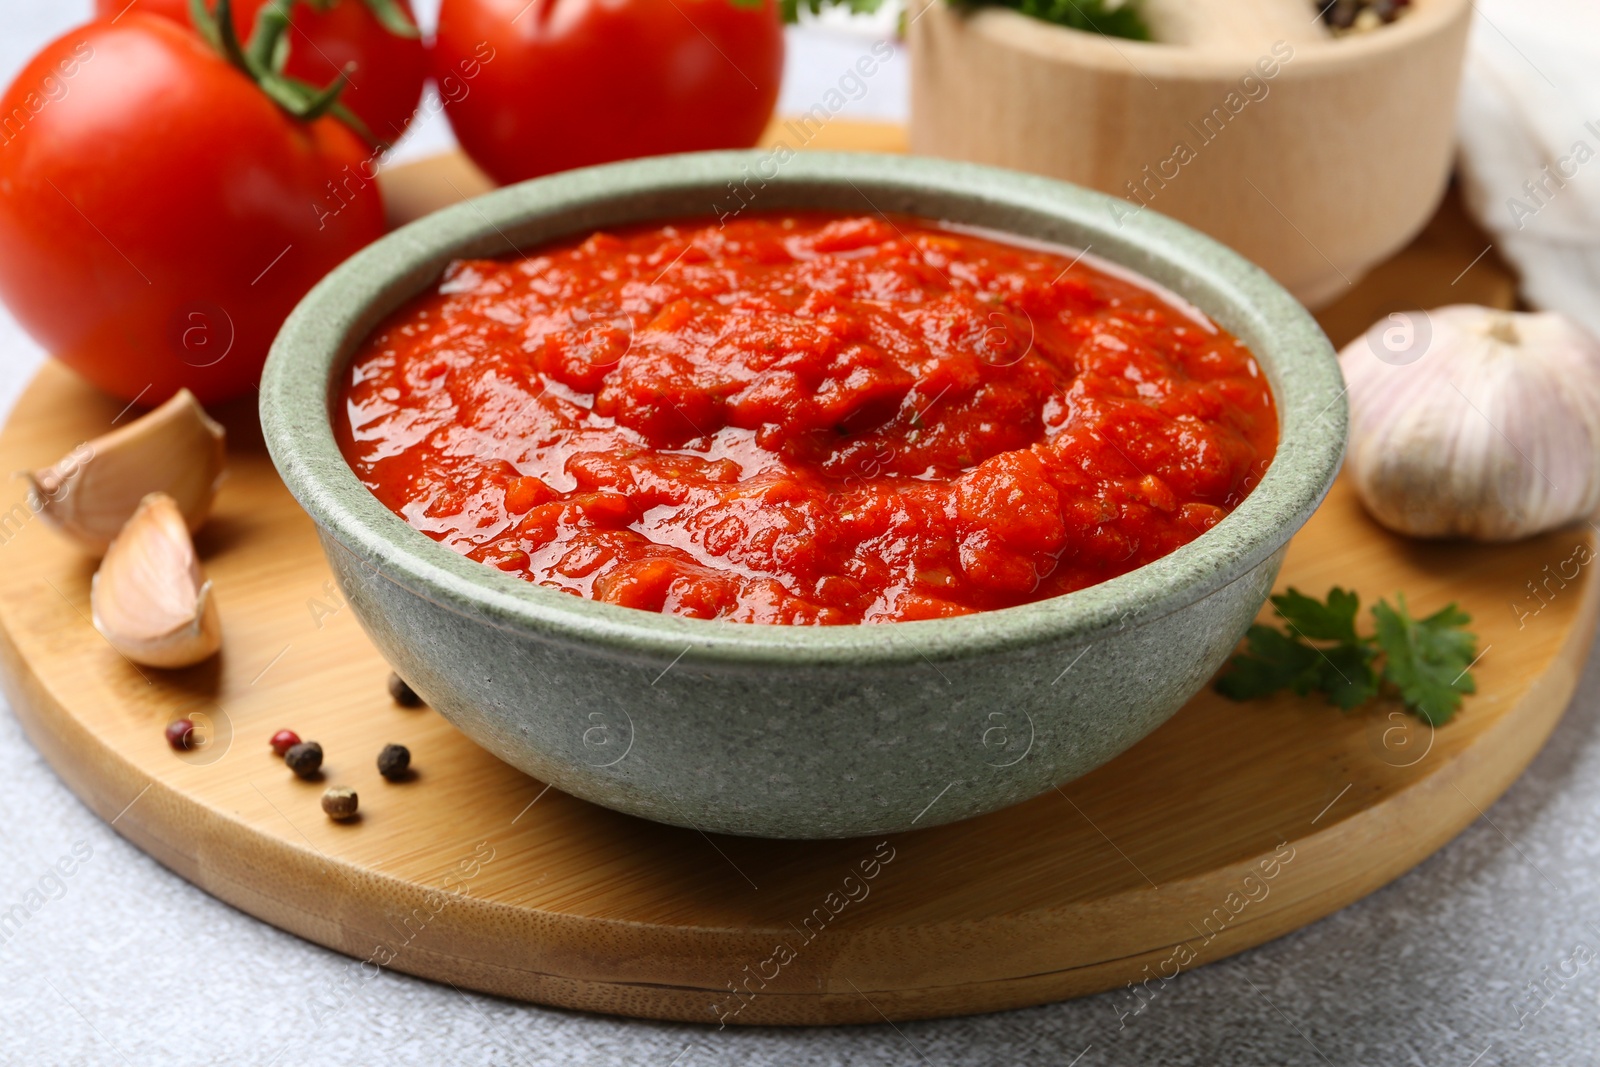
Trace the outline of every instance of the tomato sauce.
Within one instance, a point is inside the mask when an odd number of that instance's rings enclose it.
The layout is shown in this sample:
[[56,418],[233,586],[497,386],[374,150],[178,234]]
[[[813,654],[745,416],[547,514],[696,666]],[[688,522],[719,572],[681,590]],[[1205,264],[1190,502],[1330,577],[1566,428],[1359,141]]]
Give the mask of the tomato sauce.
[[909,218],[809,213],[622,228],[547,247],[525,257],[452,263],[438,286],[397,311],[362,344],[345,383],[336,430],[346,459],[378,499],[418,530],[459,553],[543,586],[647,611],[757,623],[838,624],[941,618],[1036,601],[1093,585],[1168,554],[1221,521],[1258,481],[1277,448],[1277,414],[1262,371],[1247,348],[1194,311],[1106,264]]

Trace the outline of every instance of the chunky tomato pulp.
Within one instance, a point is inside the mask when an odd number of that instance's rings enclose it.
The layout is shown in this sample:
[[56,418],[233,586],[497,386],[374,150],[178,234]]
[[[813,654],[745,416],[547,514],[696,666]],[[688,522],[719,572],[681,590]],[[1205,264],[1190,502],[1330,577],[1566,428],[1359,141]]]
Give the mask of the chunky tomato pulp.
[[372,493],[415,528],[460,553],[546,587],[648,611],[759,623],[830,624],[928,619],[1023,604],[1090,586],[1168,554],[1220,522],[1260,478],[1277,446],[1277,413],[1260,367],[1241,342],[1146,285],[1058,251],[1021,247],[916,219],[814,214],[646,226],[602,232],[522,258],[455,262],[438,286],[388,318],[353,359],[337,429],[345,456]]

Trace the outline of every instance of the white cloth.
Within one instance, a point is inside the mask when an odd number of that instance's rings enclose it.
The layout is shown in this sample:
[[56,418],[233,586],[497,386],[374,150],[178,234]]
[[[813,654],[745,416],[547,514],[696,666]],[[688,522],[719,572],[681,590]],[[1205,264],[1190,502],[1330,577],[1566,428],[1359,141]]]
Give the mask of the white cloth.
[[1468,205],[1478,222],[1488,230],[1501,254],[1520,272],[1524,299],[1539,308],[1562,311],[1600,336],[1600,0],[1477,0],[1459,111],[1461,169]]

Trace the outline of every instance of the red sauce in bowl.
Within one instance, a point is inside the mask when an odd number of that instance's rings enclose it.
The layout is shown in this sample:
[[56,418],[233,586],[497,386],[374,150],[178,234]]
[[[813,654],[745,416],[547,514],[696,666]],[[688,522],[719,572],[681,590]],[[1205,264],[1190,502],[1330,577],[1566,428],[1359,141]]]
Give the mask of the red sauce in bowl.
[[354,356],[335,426],[344,456],[375,496],[414,527],[455,551],[541,585],[641,610],[759,623],[834,624],[939,618],[1036,601],[1093,585],[1168,554],[1221,521],[1259,480],[1277,447],[1277,412],[1261,369],[1242,343],[1145,283],[1072,254],[1020,246],[914,219],[807,213],[716,223],[684,222],[607,231],[518,258],[455,262],[438,286],[389,317]]

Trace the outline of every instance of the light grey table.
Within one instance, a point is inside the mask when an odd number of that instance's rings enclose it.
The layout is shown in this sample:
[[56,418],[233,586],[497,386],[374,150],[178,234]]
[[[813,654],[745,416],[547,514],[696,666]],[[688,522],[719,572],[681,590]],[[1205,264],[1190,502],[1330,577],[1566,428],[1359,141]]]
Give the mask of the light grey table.
[[[159,866],[85,809],[41,761],[8,713],[0,722],[0,913],[37,891],[48,900],[14,936],[0,935],[0,1064],[305,1065],[347,1064],[638,1065],[657,1067],[898,1064],[930,1067],[1139,1064],[1250,1065],[1574,1065],[1600,1062],[1600,963],[1574,969],[1566,960],[1600,955],[1600,731],[1600,673],[1591,667],[1552,742],[1505,798],[1438,855],[1382,891],[1320,923],[1241,956],[1182,975],[1123,1029],[1117,993],[1045,1007],[967,1019],[808,1031],[726,1030],[595,1017],[498,1000],[387,972],[365,979],[354,962],[233,911]],[[824,93],[862,48],[862,37],[816,29],[795,37],[783,107],[801,111]],[[37,46],[81,17],[83,4],[54,0],[5,0],[0,75],[8,78]],[[7,411],[42,356],[0,311],[0,408]],[[903,66],[870,87],[851,113],[896,118],[904,109]],[[448,144],[448,131],[435,124],[404,149],[417,156]],[[58,858],[88,855],[65,880],[50,873]],[[1546,984],[1540,1010],[1524,995],[1530,981]],[[2,503],[21,493],[12,482]]]

